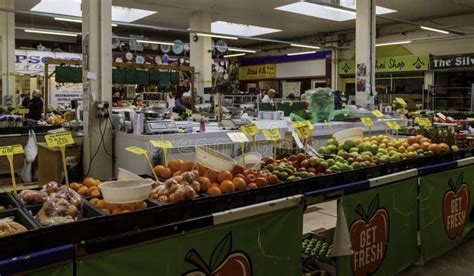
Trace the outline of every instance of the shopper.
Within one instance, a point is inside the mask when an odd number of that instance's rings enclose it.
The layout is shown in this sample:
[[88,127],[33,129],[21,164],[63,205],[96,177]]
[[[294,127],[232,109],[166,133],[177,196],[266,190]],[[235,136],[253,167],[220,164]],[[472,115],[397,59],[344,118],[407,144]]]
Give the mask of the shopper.
[[264,97],[263,96],[262,103],[273,103],[273,98],[275,97],[276,91],[273,89],[269,89]]
[[34,90],[33,93],[33,97],[29,102],[27,106],[29,110],[28,117],[30,119],[35,120],[37,121],[42,119],[43,104],[42,93],[42,92],[38,90]]
[[143,103],[143,99],[139,96],[138,96],[136,97],[135,98],[133,103],[133,107],[134,106],[138,109],[142,109],[144,107]]

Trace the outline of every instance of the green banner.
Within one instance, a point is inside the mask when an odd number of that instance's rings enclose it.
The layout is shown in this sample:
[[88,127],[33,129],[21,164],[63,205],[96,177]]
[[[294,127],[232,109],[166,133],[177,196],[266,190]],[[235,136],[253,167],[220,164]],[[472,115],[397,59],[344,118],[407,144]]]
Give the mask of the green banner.
[[421,248],[421,260],[425,262],[439,256],[460,244],[468,232],[473,228],[472,213],[472,203],[474,194],[470,191],[474,184],[474,167],[473,165],[452,170],[428,175],[420,177],[420,188],[419,193],[420,207],[420,226]]
[[417,224],[418,220],[417,203],[417,178],[412,178],[377,188],[343,197],[342,203],[347,222],[353,254],[349,256],[339,257],[337,261],[337,267],[338,275],[393,275],[401,271],[418,260],[417,237]]
[[301,250],[303,207],[301,205],[261,216],[176,236],[166,239],[149,242],[82,258],[77,263],[77,275],[138,275],[200,275],[263,275],[302,275]]
[[30,271],[26,273],[27,275],[34,276],[55,276],[70,275],[74,275],[74,266],[72,261],[68,262],[62,263],[61,264],[57,264],[45,267],[42,268],[34,271]]
[[[376,60],[376,73],[393,72],[422,71],[426,71],[429,67],[429,61],[430,63],[429,55],[411,55],[407,56],[401,56],[378,58]],[[355,74],[355,60],[347,60],[339,62],[338,67],[338,72],[340,75],[351,74]]]

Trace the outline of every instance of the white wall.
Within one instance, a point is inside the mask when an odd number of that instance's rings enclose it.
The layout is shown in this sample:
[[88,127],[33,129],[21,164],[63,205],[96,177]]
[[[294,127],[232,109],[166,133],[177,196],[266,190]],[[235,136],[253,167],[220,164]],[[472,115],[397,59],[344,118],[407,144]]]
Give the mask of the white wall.
[[318,60],[313,60],[293,62],[279,63],[277,65],[277,78],[305,77],[320,76],[325,76],[326,66],[326,59],[316,59]]

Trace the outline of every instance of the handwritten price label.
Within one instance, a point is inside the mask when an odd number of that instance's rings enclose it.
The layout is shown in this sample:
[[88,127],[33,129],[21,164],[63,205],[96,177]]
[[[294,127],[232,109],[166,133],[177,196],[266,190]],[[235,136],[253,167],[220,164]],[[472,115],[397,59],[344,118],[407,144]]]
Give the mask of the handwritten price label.
[[244,134],[248,136],[255,136],[259,131],[259,130],[256,125],[257,124],[252,123],[250,124],[241,126],[241,129]]
[[407,105],[407,103],[405,102],[403,98],[397,97],[395,99],[398,103],[404,107],[408,106]]
[[5,156],[9,155],[20,154],[24,153],[24,150],[22,145],[11,145],[7,146],[4,146],[0,147],[0,156]]
[[189,117],[190,116],[194,113],[193,112],[191,109],[187,109],[186,107],[186,113]]
[[145,155],[147,154],[147,150],[144,149],[139,147],[133,146],[131,147],[127,147],[126,150],[135,154],[140,155]]
[[45,135],[45,139],[48,146],[51,147],[56,147],[74,144],[74,140],[70,132],[64,132],[60,133],[52,134]]
[[426,127],[431,127],[432,125],[431,121],[427,118],[417,117],[416,119],[419,125],[419,126]]
[[276,128],[271,128],[273,129],[266,129],[262,130],[263,135],[265,136],[266,140],[274,141],[281,140],[282,138],[280,131]]
[[373,126],[373,122],[371,118],[367,117],[363,117],[365,118],[361,118],[361,122],[365,125],[369,127],[372,127]]
[[150,140],[150,142],[154,147],[161,148],[165,148],[170,149],[168,148],[173,148],[173,144],[168,140]]
[[396,130],[400,129],[400,125],[396,122],[392,122],[394,121],[390,122],[386,122],[387,126],[392,129],[395,130]]
[[383,118],[384,116],[384,114],[378,110],[373,110],[371,113],[375,116],[379,118]]
[[242,132],[231,132],[226,134],[228,135],[228,136],[232,142],[237,143],[242,143],[249,142],[249,141],[246,135]]
[[309,139],[312,135],[312,131],[310,127],[305,123],[301,122],[297,124],[294,124],[294,127],[297,134],[300,139]]

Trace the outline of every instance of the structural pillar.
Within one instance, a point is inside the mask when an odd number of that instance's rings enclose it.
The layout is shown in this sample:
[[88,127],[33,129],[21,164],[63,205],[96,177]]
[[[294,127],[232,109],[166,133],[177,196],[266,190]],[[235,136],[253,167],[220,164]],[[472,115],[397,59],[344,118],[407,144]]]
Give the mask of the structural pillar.
[[[2,84],[1,85],[2,97],[1,101],[2,105],[15,105],[19,99],[16,99],[15,90],[16,85],[15,80],[16,71],[15,66],[15,14],[12,12],[0,12],[0,68]],[[0,8],[14,10],[14,0],[2,0],[0,3]]]
[[112,130],[110,121],[104,117],[98,118],[98,112],[97,103],[107,101],[111,110],[112,102],[112,49],[111,45],[112,37],[111,16],[112,0],[82,0],[82,30],[83,72],[83,114],[84,134],[83,155],[84,173],[96,178],[103,179],[109,179],[112,175]]
[[198,36],[195,34],[198,32],[211,32],[211,13],[207,11],[199,11],[192,14],[190,21],[190,29],[196,33],[190,33],[190,65],[195,67],[195,82],[196,96],[200,97],[202,102],[210,100],[210,95],[204,95],[204,88],[208,87],[212,87],[212,45],[210,37]]
[[375,30],[376,22],[376,17],[375,0],[358,0],[356,3],[356,105],[368,108],[372,105],[375,94],[375,38],[376,34]]

